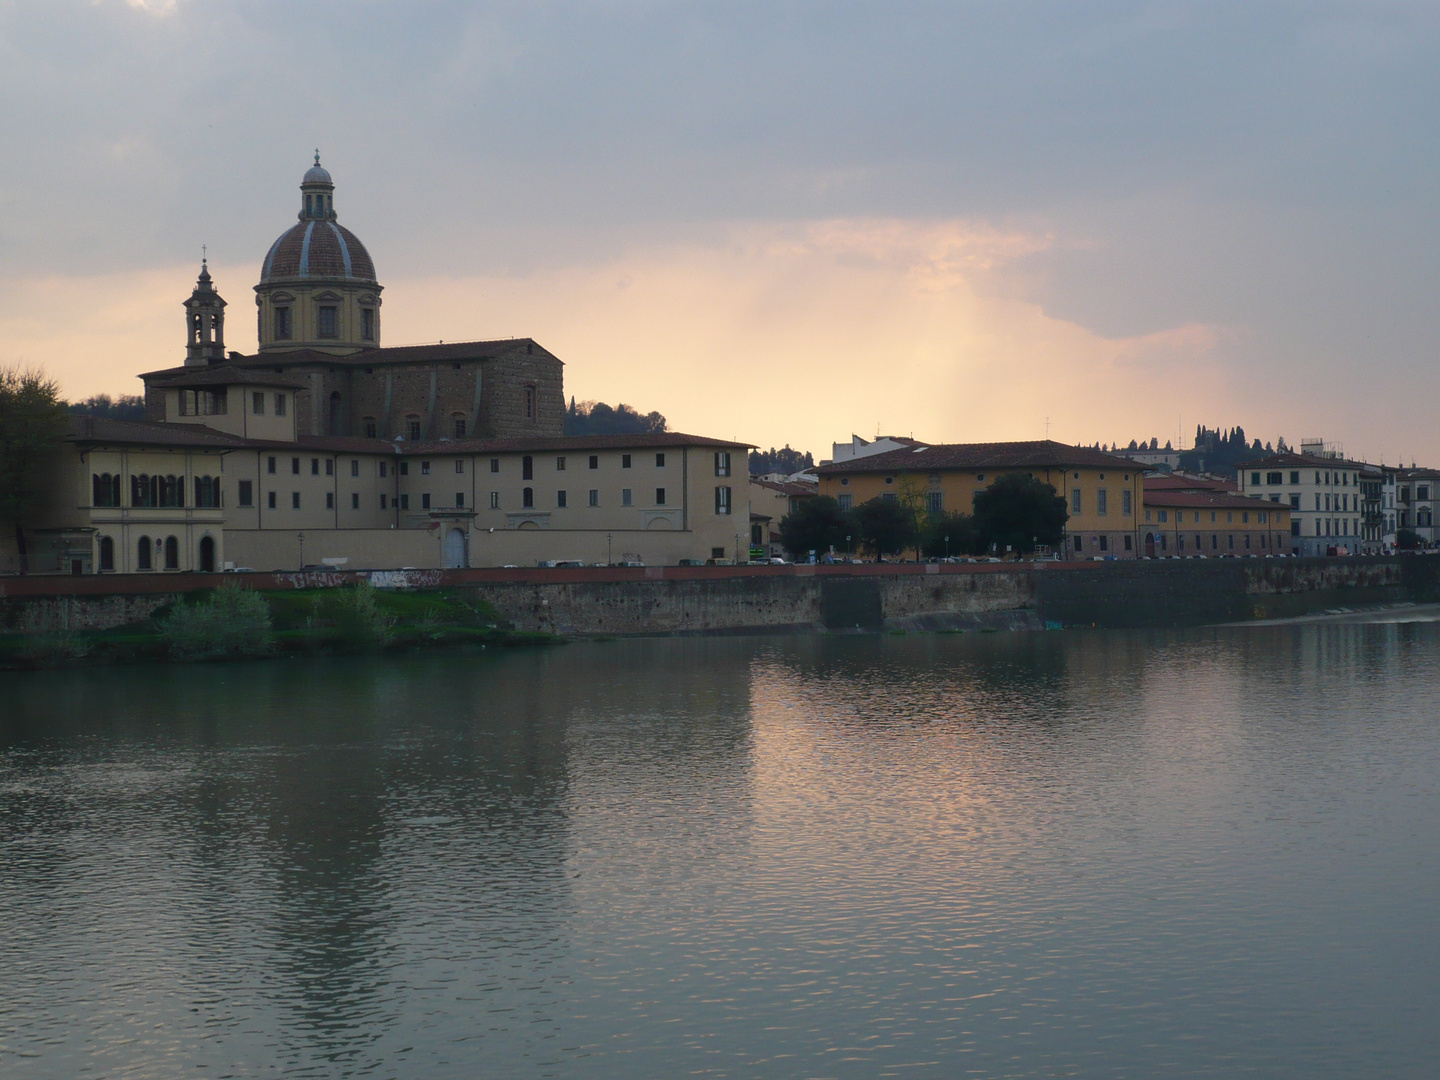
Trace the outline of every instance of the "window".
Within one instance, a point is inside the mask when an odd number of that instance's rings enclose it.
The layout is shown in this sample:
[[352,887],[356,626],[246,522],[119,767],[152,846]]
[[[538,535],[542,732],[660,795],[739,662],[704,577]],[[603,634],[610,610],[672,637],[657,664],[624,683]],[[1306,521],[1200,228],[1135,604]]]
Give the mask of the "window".
[[1168,511],[1162,509],[1158,511],[1158,520],[1160,523],[1164,523],[1168,522]]
[[169,507],[177,508],[185,506],[184,492],[185,486],[184,477],[166,476],[153,478],[158,490],[155,505],[162,507]]
[[1128,551],[1132,551],[1132,538],[1129,534],[1124,537],[1124,550]]
[[431,508],[431,497],[429,493],[421,493],[421,509],[427,510]]
[[884,482],[888,485],[894,485],[894,476],[886,476]]
[[500,506],[499,495],[499,491],[490,491],[490,502],[489,504],[491,509],[498,509]]
[[292,475],[299,475],[301,470],[300,467],[300,458],[296,457],[292,457]]
[[452,419],[452,432],[454,438],[460,439],[465,437],[467,428],[465,418],[461,416],[454,416]]
[[556,461],[556,471],[566,471],[566,457],[562,456],[557,456]]
[[166,538],[164,545],[165,570],[174,570],[178,569],[178,542],[176,537],[171,536]]
[[388,467],[386,462],[380,461],[378,464],[378,474],[380,478],[385,478],[388,473]]
[[1267,523],[1268,518],[1266,511],[1258,511],[1258,523]]
[[287,395],[283,393],[277,393],[275,396],[275,405],[274,414],[278,417],[286,417]]
[[317,337],[322,338],[328,338],[332,339],[338,337],[337,321],[337,308],[332,305],[322,305],[317,308]]
[[1293,520],[1291,523],[1291,537],[1299,537],[1301,534],[1301,520]]
[[1102,488],[1097,490],[1096,497],[1096,513],[1100,516],[1106,516],[1108,511],[1108,496],[1107,489]]
[[334,476],[334,459],[325,459],[325,476]]
[[1250,516],[1248,511],[1242,513],[1242,523],[1249,523]]
[[1300,483],[1300,474],[1298,470],[1290,472],[1290,484],[1297,485]]
[[1416,495],[1417,500],[1421,500],[1428,501],[1430,497],[1428,485],[1424,485],[1420,486],[1417,486]]
[[378,430],[377,423],[374,417],[366,417],[362,418],[364,437],[373,439],[377,437]]
[[465,471],[465,464],[464,459],[456,459],[454,463],[454,470],[457,475],[463,475]]
[[268,508],[272,510],[277,508],[277,493],[271,490],[268,494],[267,504]]
[[274,308],[274,339],[279,340],[288,340],[292,338],[291,315],[291,310],[287,305]]
[[399,475],[408,476],[409,472],[408,465],[409,467],[409,461],[400,461],[398,464],[398,469]]
[[263,391],[252,393],[252,411],[256,416],[265,414],[265,395]]
[[889,502],[898,502],[898,495],[895,493],[883,493],[881,498]]
[[137,557],[136,564],[138,570],[152,570],[152,555],[151,542],[148,536],[141,536],[137,543]]
[[490,467],[489,471],[493,474],[498,474],[500,470],[500,462],[498,458],[490,458]]
[[1258,472],[1251,472],[1250,477],[1250,486],[1260,486],[1260,478],[1261,474]]
[[931,491],[927,493],[927,513],[934,515],[940,515],[943,511],[943,493],[939,491]]
[[591,507],[597,507],[600,505],[598,489],[589,489],[588,496],[588,505]]
[[853,508],[853,496],[849,494],[841,494],[837,500],[840,510],[847,513]]
[[194,505],[198,508],[220,508],[221,501],[220,481],[218,477],[196,477],[194,482],[195,488],[195,500]]
[[558,508],[565,508],[567,505],[567,492],[564,490],[558,490],[556,494],[556,504]]
[[267,463],[267,472],[274,475],[277,471],[277,458],[269,455]]
[[358,492],[354,492],[351,497],[351,510],[360,510],[360,496]]
[[326,510],[335,510],[334,493],[332,492],[326,492]]
[[375,310],[371,308],[361,308],[361,334],[362,340],[371,341],[375,340]]
[[729,452],[716,452],[714,458],[715,476],[727,477],[731,475],[731,456]]
[[[731,488],[727,486],[716,486],[715,491],[715,512],[719,515],[729,515],[731,511]],[[726,468],[730,467],[728,461],[729,456],[727,452],[726,457]]]
[[[1108,551],[1108,537],[1104,535],[1098,536],[1098,542],[1099,550],[1103,552]],[[1197,547],[1198,545],[1198,538],[1197,536]]]
[[522,489],[522,508],[533,508],[534,504],[534,495],[533,488],[527,487]]
[[253,485],[251,480],[242,480],[238,482],[238,491],[237,496],[239,507],[251,507],[253,504]]
[[1247,532],[1244,536],[1244,545],[1247,550],[1251,547],[1251,536]]
[[312,458],[310,465],[311,466],[310,471],[312,476],[319,476],[319,458]]
[[533,479],[533,457],[529,455],[522,456],[522,480],[528,480]]
[[1078,535],[1074,537],[1074,547],[1076,552],[1081,552],[1083,548],[1083,538]]
[[1071,515],[1081,515],[1083,506],[1081,489],[1076,488],[1071,491]]
[[382,511],[387,509],[387,495],[381,494],[379,497],[380,504],[380,508]]
[[592,470],[598,469],[598,455],[590,455],[588,467]]
[[119,507],[121,500],[121,482],[119,474],[106,474],[93,475],[93,505],[97,507]]
[[114,540],[108,536],[102,536],[99,541],[99,571],[105,572],[114,570]]
[[419,441],[421,437],[421,423],[418,417],[407,418],[407,438],[411,441]]
[[421,475],[427,476],[431,474],[431,462],[427,460],[422,460],[421,465]]
[[527,385],[524,390],[525,414],[525,418],[530,421],[536,420],[536,388],[532,385]]
[[630,469],[632,466],[632,455],[628,454],[624,454],[622,457],[622,469]]
[[398,495],[398,507],[402,510],[409,510],[409,493]]
[[1289,504],[1292,509],[1299,510],[1301,506],[1301,496],[1298,494],[1291,494],[1289,497]]
[[1130,489],[1126,489],[1121,492],[1122,498],[1122,516],[1130,516],[1132,513],[1132,493]]
[[465,505],[463,492],[456,492],[455,497],[454,506],[457,508],[463,508]]
[[301,509],[301,497],[300,492],[292,492],[292,509],[297,510]]
[[712,547],[712,553],[711,558],[716,559],[720,559],[724,558],[726,549],[723,547]]
[[1273,471],[1266,474],[1266,483],[1270,486],[1280,486],[1283,482],[1283,473],[1278,471]]
[[621,506],[631,506],[633,503],[633,498],[632,489],[626,488],[621,490]]
[[655,488],[655,502],[657,506],[662,506],[666,505],[666,488]]
[[666,463],[665,457],[665,453],[661,452],[657,452],[655,455],[655,464],[657,468],[664,468]]

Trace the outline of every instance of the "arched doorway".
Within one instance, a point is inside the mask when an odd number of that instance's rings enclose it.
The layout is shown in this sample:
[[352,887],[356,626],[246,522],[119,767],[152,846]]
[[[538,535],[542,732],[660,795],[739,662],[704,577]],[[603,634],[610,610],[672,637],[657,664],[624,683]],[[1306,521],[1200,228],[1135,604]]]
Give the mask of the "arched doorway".
[[1146,557],[1154,558],[1155,554],[1155,537],[1153,533],[1146,533],[1144,540],[1144,553]]
[[147,536],[141,536],[137,543],[137,561],[136,566],[137,570],[148,570],[152,569],[151,539]]
[[166,537],[164,544],[164,568],[167,570],[174,570],[178,569],[178,542],[175,536]]
[[465,532],[459,528],[453,528],[446,534],[444,548],[444,567],[449,568],[460,568],[468,565]]
[[114,540],[108,536],[101,536],[99,543],[99,568],[101,572],[114,571]]
[[201,572],[210,573],[215,571],[215,543],[213,538],[207,535],[200,540],[199,549],[199,568]]

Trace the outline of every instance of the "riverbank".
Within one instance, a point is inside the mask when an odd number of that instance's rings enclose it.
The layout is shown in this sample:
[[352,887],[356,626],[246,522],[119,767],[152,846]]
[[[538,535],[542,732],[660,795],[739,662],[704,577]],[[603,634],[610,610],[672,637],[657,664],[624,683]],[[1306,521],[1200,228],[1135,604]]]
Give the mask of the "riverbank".
[[[1172,628],[1300,617],[1329,611],[1440,602],[1440,557],[1184,560],[1073,563],[1039,562],[809,566],[517,568],[373,573],[329,571],[282,574],[0,578],[0,665],[14,666],[93,658],[136,660],[174,654],[163,646],[163,626],[177,604],[197,603],[220,587],[239,585],[263,595],[270,611],[272,648],[281,652],[316,652],[458,644],[532,644],[580,637],[692,635],[767,632],[1013,631],[1069,628]],[[368,616],[346,611],[358,595],[376,611]],[[385,624],[384,633],[364,629],[374,618]]]

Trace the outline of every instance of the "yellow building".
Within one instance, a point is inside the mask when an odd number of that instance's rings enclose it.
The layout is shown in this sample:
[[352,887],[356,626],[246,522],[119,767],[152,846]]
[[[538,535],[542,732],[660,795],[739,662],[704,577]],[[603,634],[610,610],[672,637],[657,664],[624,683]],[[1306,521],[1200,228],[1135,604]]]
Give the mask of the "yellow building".
[[1130,460],[1099,451],[1046,440],[1026,442],[920,445],[870,456],[839,461],[817,467],[821,494],[833,496],[845,511],[877,497],[898,499],[922,513],[972,512],[974,496],[1006,473],[1023,473],[1052,486],[1066,501],[1068,513],[1066,552],[1079,557],[1097,556],[1136,557],[1139,546],[1138,518],[1142,494],[1142,467]]
[[1288,555],[1291,535],[1290,508],[1282,504],[1266,502],[1219,490],[1150,490],[1145,492],[1141,542],[1143,554],[1150,557],[1182,556],[1233,557]]

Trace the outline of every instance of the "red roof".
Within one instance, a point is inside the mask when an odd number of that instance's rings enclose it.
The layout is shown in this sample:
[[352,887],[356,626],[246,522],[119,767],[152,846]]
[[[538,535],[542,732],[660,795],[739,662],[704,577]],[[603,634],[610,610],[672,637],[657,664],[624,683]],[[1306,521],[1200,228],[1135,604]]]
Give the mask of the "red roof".
[[1129,459],[1089,448],[1071,446],[1051,440],[1037,441],[925,445],[835,462],[817,467],[814,471],[820,475],[933,471],[949,469],[990,469],[1063,468],[1073,466],[1098,466],[1131,473],[1146,471],[1142,465]]
[[1142,497],[1144,506],[1196,508],[1227,508],[1249,510],[1291,510],[1290,505],[1232,494],[1207,492],[1151,491],[1147,489]]
[[1239,492],[1238,484],[1232,481],[1215,478],[1204,478],[1166,473],[1147,474],[1143,481],[1146,493],[1154,491],[1200,491]]

